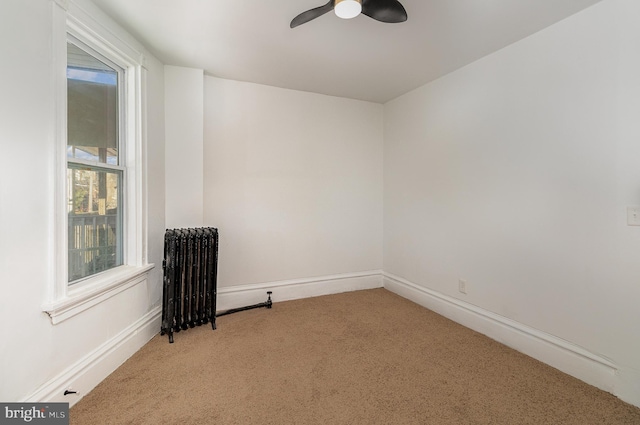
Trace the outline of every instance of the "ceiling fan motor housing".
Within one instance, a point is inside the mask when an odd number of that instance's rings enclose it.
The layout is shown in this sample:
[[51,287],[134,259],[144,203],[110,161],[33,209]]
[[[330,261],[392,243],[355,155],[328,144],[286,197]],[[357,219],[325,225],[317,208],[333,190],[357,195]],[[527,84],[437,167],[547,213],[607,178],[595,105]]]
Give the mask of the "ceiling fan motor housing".
[[335,14],[339,17],[345,19],[349,19],[353,18],[357,16],[361,13],[362,9],[362,0],[336,0],[334,8]]

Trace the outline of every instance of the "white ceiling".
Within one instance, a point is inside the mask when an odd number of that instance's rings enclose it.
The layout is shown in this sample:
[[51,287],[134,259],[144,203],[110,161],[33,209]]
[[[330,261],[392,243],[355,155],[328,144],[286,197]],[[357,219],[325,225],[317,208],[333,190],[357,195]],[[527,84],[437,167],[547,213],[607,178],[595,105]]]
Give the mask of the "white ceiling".
[[203,69],[206,74],[223,78],[383,103],[523,38],[596,3],[601,0],[400,0],[408,14],[408,22],[396,24],[381,23],[363,15],[350,20],[340,20],[332,12],[294,29],[289,28],[290,20],[305,10],[324,4],[324,0],[92,0],[142,42],[165,64]]

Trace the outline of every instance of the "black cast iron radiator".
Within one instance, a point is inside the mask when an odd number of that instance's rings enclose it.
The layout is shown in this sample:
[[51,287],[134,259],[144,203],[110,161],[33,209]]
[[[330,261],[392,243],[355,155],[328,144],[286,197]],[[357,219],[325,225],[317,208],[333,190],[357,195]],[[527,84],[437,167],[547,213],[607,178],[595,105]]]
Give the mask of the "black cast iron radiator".
[[211,322],[212,329],[216,330],[216,317],[256,308],[265,307],[272,308],[271,291],[267,291],[268,297],[266,302],[244,307],[236,308],[216,314],[218,246],[218,229],[210,228],[167,229],[165,233],[163,269],[164,273],[163,288],[163,300],[161,334],[168,334],[170,344],[174,342],[173,333]]
[[216,329],[215,319],[216,305],[217,283],[218,233],[217,228],[192,228],[190,229],[169,229],[165,231],[163,268],[164,272],[162,321],[161,334],[169,334],[169,342],[173,343],[173,333],[211,322],[212,328]]

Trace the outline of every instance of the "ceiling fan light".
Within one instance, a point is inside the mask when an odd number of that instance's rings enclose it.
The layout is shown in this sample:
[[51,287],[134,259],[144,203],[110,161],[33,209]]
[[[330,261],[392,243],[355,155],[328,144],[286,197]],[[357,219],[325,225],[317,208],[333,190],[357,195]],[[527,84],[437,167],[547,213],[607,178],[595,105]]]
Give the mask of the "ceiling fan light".
[[334,10],[337,16],[343,19],[349,19],[353,18],[357,16],[361,13],[362,9],[361,0],[336,0]]

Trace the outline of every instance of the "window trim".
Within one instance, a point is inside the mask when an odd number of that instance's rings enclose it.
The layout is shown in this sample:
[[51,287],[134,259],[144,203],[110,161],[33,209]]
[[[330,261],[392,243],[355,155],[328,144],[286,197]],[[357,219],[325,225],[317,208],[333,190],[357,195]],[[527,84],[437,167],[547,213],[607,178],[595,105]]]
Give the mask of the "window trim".
[[[144,103],[145,85],[144,54],[136,49],[71,1],[53,0],[53,31],[52,38],[55,129],[54,138],[55,152],[54,177],[51,183],[53,198],[51,203],[53,208],[51,245],[53,253],[50,266],[52,280],[49,284],[47,298],[41,309],[51,317],[52,324],[60,323],[137,284],[146,281],[149,271],[155,266],[147,261],[147,201],[146,178],[146,130],[145,125],[146,111]],[[66,197],[67,149],[67,88],[66,84],[67,44],[69,37],[73,37],[124,69],[123,91],[126,95],[123,101],[124,117],[122,128],[124,139],[123,166],[126,176],[122,196],[125,209],[123,216],[123,265],[88,277],[70,285],[67,279],[68,258],[67,229],[68,218]]]

